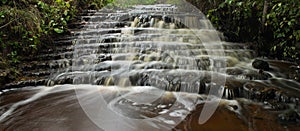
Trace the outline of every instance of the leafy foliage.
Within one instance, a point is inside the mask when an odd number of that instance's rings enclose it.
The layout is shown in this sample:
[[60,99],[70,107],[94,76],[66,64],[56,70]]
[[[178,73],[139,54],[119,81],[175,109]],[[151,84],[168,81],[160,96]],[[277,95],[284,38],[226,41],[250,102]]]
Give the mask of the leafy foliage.
[[28,56],[33,54],[39,48],[46,45],[50,42],[52,37],[60,35],[68,32],[68,23],[75,20],[76,13],[84,9],[90,8],[97,9],[101,8],[114,0],[0,0],[0,54],[3,58],[7,59],[13,63],[19,63],[21,56]]
[[273,33],[273,37],[276,41],[272,48],[272,51],[277,52],[281,52],[284,58],[285,57],[291,57],[295,58],[300,55],[299,49],[296,44],[300,44],[299,42],[300,38],[300,11],[299,6],[300,8],[300,2],[295,0],[288,1],[286,0],[274,0],[276,1],[272,1],[269,13],[267,15],[267,20],[264,24],[269,28],[271,29]]
[[73,6],[72,7],[70,1],[60,0],[56,0],[54,1],[56,2],[51,5],[46,3],[42,1],[38,1],[37,5],[38,9],[43,13],[41,14],[44,19],[41,22],[43,23],[41,24],[43,31],[43,33],[48,34],[56,33],[60,34],[66,31],[67,24],[74,15],[75,11],[75,10]]
[[68,24],[71,22],[76,21],[76,14],[81,11],[85,9],[100,9],[108,3],[114,0],[0,0],[0,69],[0,86],[11,81],[16,79],[19,75],[19,70],[17,65],[22,62],[22,58],[34,55],[39,49],[46,46],[50,44],[52,40],[51,38],[68,33]]
[[[300,51],[299,43],[300,33],[299,25],[300,17],[300,2],[297,0],[279,0],[267,1],[267,9],[264,16],[263,9],[266,5],[264,4],[264,0],[226,0],[221,3],[215,8],[209,10],[207,16],[219,30],[221,30],[230,41],[247,42],[256,42],[255,46],[259,52],[263,51],[267,53],[262,55],[273,55],[274,57],[288,59],[290,58],[295,59],[299,59]],[[263,20],[264,17],[267,19]]]
[[[255,25],[260,25],[259,21],[259,10],[260,10],[255,3],[238,1],[236,0],[226,0],[226,1],[220,4],[218,8],[210,10],[208,13],[208,16],[214,24],[216,24],[217,28],[225,33],[226,36],[229,36],[231,41],[243,41],[241,42],[249,41],[253,41],[258,36],[256,36],[259,29],[259,26],[252,26]],[[239,37],[242,36],[248,36],[246,35],[251,35],[248,37]]]
[[17,63],[21,54],[26,56],[31,54],[36,50],[43,39],[48,37],[56,33],[62,33],[67,25],[67,21],[73,16],[68,12],[73,11],[69,3],[62,0],[57,0],[53,2],[51,6],[50,5],[38,0],[31,0],[27,1],[25,0],[21,1],[13,0],[12,1],[2,0],[1,3],[3,4],[0,8],[0,26],[1,30],[0,33],[1,51],[3,57],[6,57],[14,63]]

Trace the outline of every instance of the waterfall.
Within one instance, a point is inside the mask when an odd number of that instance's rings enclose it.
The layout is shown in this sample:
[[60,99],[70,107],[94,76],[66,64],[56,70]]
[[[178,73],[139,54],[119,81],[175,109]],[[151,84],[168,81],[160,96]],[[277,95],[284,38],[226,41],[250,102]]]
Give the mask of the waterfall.
[[[46,59],[49,64],[42,62],[35,62],[37,65],[23,67],[29,72],[24,73],[29,76],[44,77],[40,80],[22,81],[0,92],[0,98],[10,98],[0,102],[0,128],[10,130],[13,126],[23,129],[36,129],[34,127],[52,127],[48,129],[83,130],[96,130],[100,128],[107,130],[123,129],[128,130],[197,130],[210,129],[221,130],[225,126],[233,130],[253,130],[262,125],[270,125],[278,130],[283,129],[276,121],[270,121],[274,116],[264,109],[275,109],[281,111],[285,109],[296,110],[299,106],[299,83],[288,79],[291,63],[280,62],[280,64],[271,61],[271,71],[259,72],[252,68],[251,63],[254,56],[253,51],[248,48],[246,44],[225,42],[221,40],[223,34],[216,30],[201,12],[187,10],[171,4],[158,4],[154,5],[139,5],[129,8],[118,8],[118,10],[107,8],[100,10],[89,10],[81,14],[81,28],[72,30],[73,35],[65,39],[57,39],[57,50],[36,58]],[[297,121],[296,115],[293,111],[291,115],[287,113],[280,114],[282,120]],[[267,119],[259,117],[260,123],[254,122],[252,114],[263,113]],[[32,87],[45,82],[47,86]],[[213,121],[206,121],[215,113]],[[52,69],[45,71],[38,68],[47,68]],[[20,91],[14,88],[24,87]],[[50,74],[50,78],[43,78]],[[201,125],[206,122],[210,124]],[[220,123],[222,126],[215,126]],[[244,123],[250,123],[250,126]]]

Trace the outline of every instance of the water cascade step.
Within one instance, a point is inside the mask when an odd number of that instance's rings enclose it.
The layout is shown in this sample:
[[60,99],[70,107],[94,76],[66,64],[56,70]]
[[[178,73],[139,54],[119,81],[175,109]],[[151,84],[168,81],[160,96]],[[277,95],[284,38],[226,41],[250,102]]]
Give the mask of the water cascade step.
[[[250,66],[256,56],[249,44],[225,42],[221,33],[214,29],[209,20],[201,13],[187,12],[180,10],[176,5],[162,4],[155,5],[138,5],[131,8],[117,10],[106,8],[102,10],[87,10],[79,16],[80,21],[80,28],[71,29],[72,35],[55,41],[55,48],[41,50],[39,55],[32,58],[27,58],[28,63],[22,67],[25,80],[9,84],[0,89],[0,100],[6,100],[0,103],[0,123],[0,129],[12,130],[14,126],[21,129],[30,129],[29,125],[24,124],[24,120],[31,115],[33,119],[49,120],[51,123],[32,121],[37,127],[51,127],[55,129],[77,130],[85,128],[93,130],[98,129],[90,120],[94,117],[89,115],[87,110],[92,109],[93,104],[99,102],[98,98],[100,93],[110,109],[127,117],[138,119],[151,118],[151,122],[141,123],[127,129],[171,129],[170,124],[175,129],[181,130],[220,129],[214,125],[214,120],[223,126],[233,130],[243,130],[272,129],[265,126],[269,124],[280,131],[283,127],[278,124],[277,118],[287,124],[300,121],[299,109],[300,101],[300,84],[297,80],[297,64],[280,61],[265,60],[270,64],[270,70],[258,70]],[[213,118],[208,125],[198,125],[198,120],[201,110],[205,108],[204,103],[218,96],[208,95],[217,88],[222,98]],[[31,103],[36,112],[43,117],[34,116],[29,110]],[[158,97],[153,103],[143,103],[142,100]],[[62,109],[64,113],[60,114],[54,109]],[[23,96],[9,99],[14,94]],[[52,124],[55,118],[61,123]],[[79,109],[86,109],[87,116]],[[229,119],[239,124],[228,123]],[[47,114],[47,108],[54,113]],[[291,129],[300,127],[292,125]],[[67,126],[71,123],[75,128]],[[292,113],[285,112],[290,109]],[[261,123],[255,122],[257,118]],[[126,126],[121,122],[120,126]],[[103,110],[102,114],[108,113]],[[137,95],[141,100],[136,99]],[[250,126],[244,123],[250,123]],[[80,99],[75,102],[76,98]]]

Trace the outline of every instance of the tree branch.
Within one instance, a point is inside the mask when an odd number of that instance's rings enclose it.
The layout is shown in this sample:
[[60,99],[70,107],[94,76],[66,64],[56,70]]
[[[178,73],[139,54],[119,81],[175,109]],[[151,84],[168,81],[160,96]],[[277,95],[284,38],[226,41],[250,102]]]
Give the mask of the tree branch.
[[11,21],[0,27],[0,29],[1,29],[7,26],[16,20],[18,18],[15,18],[15,19]]

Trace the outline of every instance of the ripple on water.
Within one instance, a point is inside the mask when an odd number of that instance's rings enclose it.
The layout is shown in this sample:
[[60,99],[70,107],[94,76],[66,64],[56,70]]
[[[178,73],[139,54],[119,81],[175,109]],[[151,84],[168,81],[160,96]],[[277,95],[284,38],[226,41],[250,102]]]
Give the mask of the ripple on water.
[[[274,125],[272,124],[277,124],[273,116],[265,112],[265,109],[257,109],[261,107],[248,100],[221,100],[219,107],[211,119],[205,125],[200,125],[197,123],[205,100],[205,95],[200,95],[185,93],[181,94],[182,100],[194,100],[191,98],[197,98],[196,107],[191,111],[182,103],[173,103],[176,97],[175,93],[166,92],[160,99],[147,106],[140,104],[135,104],[129,100],[123,99],[123,103],[116,103],[116,99],[120,100],[118,93],[125,94],[137,89],[138,87],[126,89],[114,86],[113,87],[109,87],[86,85],[62,85],[49,88],[47,87],[29,98],[14,104],[10,109],[9,113],[5,113],[0,116],[2,117],[0,128],[3,129],[12,129],[13,126],[23,130],[36,128],[51,129],[81,129],[85,128],[87,129],[98,128],[93,123],[90,118],[86,116],[77,100],[77,97],[84,98],[86,104],[92,106],[90,107],[99,108],[94,104],[98,101],[95,96],[103,94],[102,96],[106,99],[108,104],[111,103],[115,106],[109,109],[117,111],[123,115],[140,120],[152,118],[149,122],[136,127],[140,129],[150,127],[164,129],[164,124],[169,125],[173,125],[177,123],[177,121],[182,121],[175,129],[179,129],[203,130],[207,129],[218,130],[222,126],[227,129],[234,130],[234,129],[247,130],[252,127],[243,122],[247,123],[249,119],[259,120],[259,122],[251,123],[252,125],[259,126],[260,129],[267,128],[263,124],[271,126],[277,129],[281,129],[280,126]],[[254,115],[256,111],[260,111],[265,116]],[[26,121],[30,121],[30,123],[34,123],[30,127]],[[260,119],[252,118],[253,115]],[[76,95],[74,89],[78,90]],[[105,98],[109,96],[109,100]],[[146,106],[148,108],[141,109]],[[218,126],[214,125],[218,122]]]

